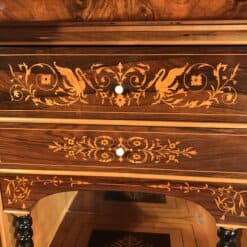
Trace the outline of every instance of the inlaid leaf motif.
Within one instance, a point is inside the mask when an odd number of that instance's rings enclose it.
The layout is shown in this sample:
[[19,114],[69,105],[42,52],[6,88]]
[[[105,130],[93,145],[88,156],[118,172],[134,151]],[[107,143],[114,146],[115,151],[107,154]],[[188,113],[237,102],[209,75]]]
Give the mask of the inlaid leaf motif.
[[[121,162],[127,162],[133,164],[158,164],[162,162],[179,164],[181,158],[188,158],[190,159],[197,155],[197,150],[192,147],[187,147],[178,141],[174,142],[169,139],[168,138],[167,143],[162,143],[159,138],[153,139],[149,139],[137,136],[126,138],[120,137],[117,139],[113,139],[110,135],[91,137],[86,135],[79,137],[63,137],[63,142],[55,141],[48,147],[54,152],[62,152],[65,154],[65,158],[80,159],[87,161],[92,160],[104,163],[109,163],[118,161]],[[117,157],[115,151],[117,147],[121,147],[125,150],[126,154],[124,157]]]
[[[216,209],[219,209],[220,221],[225,221],[227,217],[233,216],[236,217],[246,217],[247,212],[246,209],[247,191],[233,186],[232,185],[218,186],[210,184],[204,184],[196,185],[189,182],[181,182],[170,181],[160,184],[150,183],[145,187],[164,193],[174,193],[172,192],[190,194],[192,198],[196,196],[194,193],[202,193],[212,199],[215,204]],[[61,186],[62,191],[66,188],[71,188],[72,190],[76,190],[84,188],[84,186],[101,185],[101,182],[97,182],[93,183],[82,178],[78,177],[67,177],[51,176],[44,178],[44,179],[38,176],[34,177],[22,176],[15,176],[15,177],[3,179],[3,185],[4,197],[6,199],[8,206],[13,206],[15,209],[18,205],[22,209],[27,209],[27,202],[29,201],[36,186],[44,186],[48,189],[57,188],[58,190]],[[134,186],[137,188],[143,189],[139,183]],[[132,238],[128,238],[135,243],[136,240]],[[126,241],[125,238],[119,242]],[[103,181],[102,185],[107,185]],[[136,243],[139,243],[139,238]]]
[[[158,70],[155,74],[151,74],[151,65],[142,63],[130,64],[124,64],[121,62],[114,66],[107,66],[103,64],[94,64],[90,66],[90,70],[86,72],[82,70],[79,66],[75,68],[64,67],[54,62],[53,65],[43,63],[39,63],[29,66],[25,63],[18,65],[19,71],[15,72],[12,65],[9,65],[10,73],[12,77],[9,92],[12,101],[20,102],[25,101],[32,101],[36,106],[45,105],[50,107],[57,106],[69,106],[75,104],[90,104],[89,92],[93,92],[94,100],[98,100],[96,104],[105,105],[112,105],[120,108],[127,107],[134,105],[139,106],[146,105],[147,95],[151,105],[152,106],[163,104],[167,106],[172,110],[179,108],[209,108],[215,104],[231,105],[236,103],[238,95],[235,85],[238,83],[237,76],[240,66],[239,64],[232,68],[227,64],[219,63],[215,66],[207,63],[186,64],[176,67],[168,68],[164,67]],[[127,90],[120,95],[115,93],[113,89],[119,85],[124,86]],[[155,96],[148,95],[154,92]]]

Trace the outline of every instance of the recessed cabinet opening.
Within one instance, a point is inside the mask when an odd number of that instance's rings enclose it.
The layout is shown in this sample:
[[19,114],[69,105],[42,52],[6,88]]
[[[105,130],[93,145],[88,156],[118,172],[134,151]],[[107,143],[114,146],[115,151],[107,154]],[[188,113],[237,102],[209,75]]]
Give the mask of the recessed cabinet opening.
[[[161,194],[157,194],[133,192],[99,191],[82,191],[80,192],[73,192],[61,193],[49,196],[39,201],[32,211],[33,222],[34,240],[37,246],[65,247],[69,246],[73,247],[77,246],[84,247],[126,247],[124,246],[139,247],[149,246],[156,247],[205,247],[214,246],[217,241],[215,220],[207,211],[200,206],[184,199],[172,197]],[[46,205],[54,205],[50,208]],[[67,205],[65,209],[62,205]]]

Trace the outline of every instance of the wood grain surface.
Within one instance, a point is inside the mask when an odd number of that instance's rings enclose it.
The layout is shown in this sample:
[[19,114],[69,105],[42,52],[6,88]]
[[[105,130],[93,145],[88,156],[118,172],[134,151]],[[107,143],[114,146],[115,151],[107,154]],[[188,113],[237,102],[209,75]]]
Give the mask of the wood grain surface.
[[29,1],[31,0],[14,1],[2,0],[0,6],[1,10],[0,15],[0,21],[4,22],[9,21],[43,21],[52,20],[97,21],[131,21],[136,20],[140,21],[179,20],[208,19],[244,19],[247,17],[246,10],[247,6],[246,1],[232,0],[219,0],[216,2],[209,0],[119,0],[78,0],[53,0],[52,2],[48,0],[43,0]]
[[[246,226],[247,205],[246,172],[247,88],[246,40],[247,0],[241,0],[173,0],[127,0],[119,1],[89,0],[85,1],[67,0],[8,1],[2,0],[0,4],[0,90],[0,166],[1,192],[4,210],[28,212],[33,208],[36,202],[48,195],[60,192],[83,190],[106,190],[157,193],[180,197],[196,202],[209,211],[218,224]],[[169,122],[175,126],[167,127],[153,123]],[[116,152],[116,148],[124,148],[124,155],[120,157]],[[100,124],[100,120],[116,120],[108,125]],[[123,86],[123,93],[116,93],[116,86]],[[209,121],[212,126],[199,125]],[[86,45],[83,47],[72,47],[68,45]],[[182,46],[158,46],[166,44]],[[182,121],[185,126],[176,127]],[[194,44],[204,44],[204,46],[191,46]],[[232,44],[243,44],[243,46],[232,46]],[[118,125],[117,120],[126,122]],[[140,126],[142,121],[149,124]]]
[[[246,46],[236,46],[172,47],[165,46],[163,47],[126,47],[56,48],[46,48],[40,47],[35,49],[25,48],[5,48],[1,50],[0,75],[0,116],[5,117],[27,117],[86,118],[148,120],[171,120],[229,122],[247,122],[247,116],[246,112],[247,86],[245,80],[247,72],[246,55]],[[124,93],[118,96],[115,92],[115,87],[121,84],[124,89]]]
[[[38,170],[42,169],[49,170],[110,172],[125,173],[155,174],[162,175],[174,174],[186,176],[192,176],[196,174],[201,177],[208,176],[214,176],[216,177],[242,179],[247,177],[247,172],[245,164],[247,159],[246,130],[215,129],[185,128],[172,128],[113,126],[51,125],[15,125],[11,128],[0,127],[0,132],[1,144],[0,142],[1,169],[25,169]],[[125,154],[121,157],[117,156],[116,152],[119,147],[124,149]]]
[[246,203],[247,197],[246,186],[240,186],[235,184],[213,183],[191,182],[184,180],[183,182],[152,179],[122,178],[104,178],[76,176],[45,176],[39,175],[37,176],[23,175],[18,174],[14,175],[6,175],[1,179],[3,179],[1,184],[4,209],[13,210],[17,209],[22,210],[31,210],[37,201],[48,195],[60,192],[83,190],[100,190],[123,191],[131,191],[153,193],[159,193],[182,198],[190,200],[203,206],[215,219],[218,224],[233,225],[239,225],[246,226]]
[[[80,192],[69,209],[52,242],[51,247],[64,246],[68,245],[77,246],[88,246],[89,239],[94,236],[94,231],[103,230],[109,237],[109,233],[119,231],[136,233],[144,232],[154,234],[170,234],[171,247],[214,247],[216,242],[216,228],[214,219],[201,207],[188,201],[178,198],[166,197],[166,202],[156,203],[151,201],[147,203],[144,201],[121,202],[113,200],[109,201],[104,200],[104,192],[96,192],[87,191]],[[158,242],[152,244],[156,247],[161,246],[169,246],[168,242],[166,245],[162,239]],[[97,240],[99,247],[101,238]],[[42,200],[48,202],[49,198]],[[115,243],[115,241],[110,241],[111,237],[108,242]],[[126,194],[120,192],[117,194]],[[41,212],[44,211],[40,207]]]
[[169,22],[130,22],[118,23],[112,22],[108,23],[90,22],[61,22],[44,22],[32,23],[28,22],[22,23],[17,22],[11,23],[0,23],[0,45],[3,46],[67,46],[97,46],[101,45],[106,46],[116,46],[124,45],[129,46],[138,45],[151,45],[155,46],[160,45],[245,45],[247,41],[247,20],[214,20],[212,21],[182,21],[173,23]]

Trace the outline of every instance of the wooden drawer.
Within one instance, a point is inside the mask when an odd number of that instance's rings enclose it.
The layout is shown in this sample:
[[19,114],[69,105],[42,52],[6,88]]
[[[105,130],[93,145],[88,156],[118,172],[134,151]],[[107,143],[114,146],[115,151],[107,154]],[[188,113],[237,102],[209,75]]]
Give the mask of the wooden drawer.
[[246,172],[247,146],[246,141],[247,130],[237,131],[233,130],[165,128],[153,127],[101,126],[41,125],[17,125],[19,126],[7,127],[1,126],[0,133],[1,144],[0,142],[1,169],[24,169],[38,170],[42,169],[72,171],[80,171],[125,172],[134,172],[152,174],[166,174],[205,176],[208,174],[213,175],[231,176],[238,177],[245,176]]
[[140,120],[170,120],[246,122],[247,82],[246,47],[229,47],[120,47],[100,48],[93,47],[89,48],[42,48],[30,49],[26,48],[6,49],[1,49],[0,76],[0,115],[11,117],[79,118],[129,119]]

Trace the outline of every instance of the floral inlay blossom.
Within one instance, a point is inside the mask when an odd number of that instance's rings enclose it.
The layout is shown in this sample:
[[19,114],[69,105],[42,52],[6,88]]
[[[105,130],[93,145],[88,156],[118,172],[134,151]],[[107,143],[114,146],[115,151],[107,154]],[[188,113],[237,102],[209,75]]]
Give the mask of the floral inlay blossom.
[[[146,187],[157,190],[161,193],[178,192],[187,194],[202,193],[211,197],[216,207],[219,211],[221,213],[220,218],[224,222],[227,216],[231,216],[246,217],[246,202],[247,190],[243,190],[236,188],[232,185],[224,186],[208,185],[210,184],[193,185],[188,182],[182,183],[173,181],[160,184],[150,184]],[[72,190],[82,188],[91,185],[100,185],[100,183],[94,183],[75,177],[62,178],[62,177],[55,176],[43,179],[38,176],[30,178],[22,176],[17,176],[12,179],[7,178],[3,179],[4,194],[7,199],[7,203],[9,206],[16,205],[20,206],[23,210],[27,208],[27,203],[31,197],[32,193],[36,186],[54,187],[58,188],[62,186],[69,186]],[[137,185],[135,187],[140,187],[140,191],[142,189],[142,185]],[[107,183],[103,183],[104,187]]]
[[[163,161],[167,163],[180,163],[180,158],[191,158],[197,154],[196,148],[190,147],[186,147],[179,141],[171,141],[169,138],[165,144],[158,138],[152,139],[136,136],[128,138],[119,137],[114,139],[110,136],[100,136],[92,137],[85,135],[80,137],[63,137],[63,141],[53,141],[53,144],[49,145],[49,149],[53,150],[53,152],[62,152],[65,154],[65,158],[80,159],[87,161],[90,160],[94,160],[103,163],[109,163],[118,161],[121,162],[128,162],[132,164],[140,164],[151,163],[158,164]],[[118,157],[116,154],[116,149],[121,146],[125,151],[126,154],[122,157]]]
[[[43,63],[39,63],[29,66],[25,63],[18,65],[19,71],[15,71],[12,65],[9,65],[11,77],[9,93],[12,101],[21,102],[31,101],[36,106],[44,105],[49,107],[56,106],[69,106],[75,104],[89,104],[92,102],[101,105],[109,105],[121,108],[131,106],[164,104],[170,108],[170,110],[178,108],[209,108],[213,105],[217,104],[230,105],[236,103],[238,95],[235,85],[238,83],[236,77],[239,68],[239,64],[233,67],[223,63],[219,63],[215,66],[207,63],[186,64],[173,68],[160,68],[155,74],[151,73],[152,65],[141,63],[123,65],[120,61],[116,66],[108,66],[101,64],[92,64],[89,70],[85,71],[78,67],[74,68],[63,67],[54,62],[53,65]],[[116,94],[113,89],[115,86],[121,86],[126,89],[122,94]]]

